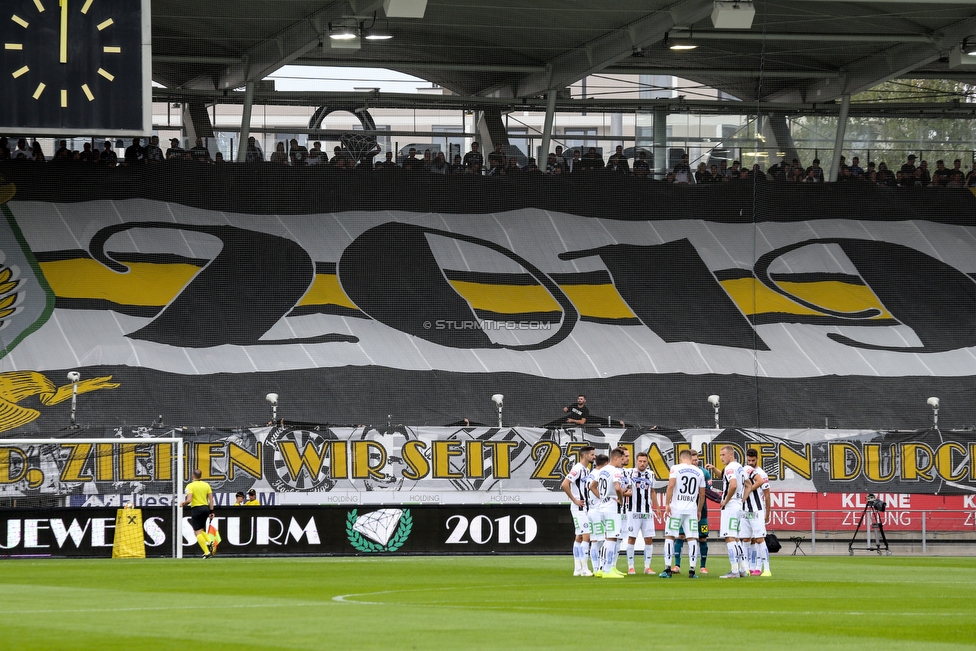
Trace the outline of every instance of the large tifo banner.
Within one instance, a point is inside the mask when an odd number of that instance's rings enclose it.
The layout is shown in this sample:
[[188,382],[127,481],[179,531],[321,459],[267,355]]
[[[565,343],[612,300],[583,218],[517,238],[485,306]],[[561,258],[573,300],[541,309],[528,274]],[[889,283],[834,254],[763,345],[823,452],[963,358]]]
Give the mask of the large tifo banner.
[[[605,452],[619,445],[630,452],[632,465],[638,452],[646,452],[660,492],[666,486],[669,468],[682,449],[698,449],[704,461],[722,467],[717,450],[730,444],[741,460],[753,448],[770,478],[772,491],[823,495],[874,492],[935,495],[942,499],[976,494],[976,436],[971,432],[928,430],[898,433],[871,431],[817,430],[726,430],[562,429],[461,427],[322,428],[305,429],[285,427],[188,432],[166,431],[165,436],[184,436],[185,474],[196,467],[216,492],[219,505],[232,503],[234,493],[254,489],[267,505],[542,504],[569,503],[560,485],[584,445]],[[171,504],[174,481],[170,445],[152,443],[151,433],[142,431],[146,444],[101,444],[64,442],[56,445],[0,444],[0,499],[60,495],[64,506],[118,506],[125,500],[142,507]]]
[[[0,433],[50,433],[68,425],[72,394],[77,389],[77,423],[97,427],[148,425],[247,427],[269,422],[268,392],[279,394],[278,417],[290,422],[433,425],[498,422],[491,395],[503,394],[505,424],[543,426],[564,415],[561,408],[585,392],[597,421],[682,428],[711,424],[710,394],[722,396],[722,424],[743,427],[920,428],[932,422],[926,398],[940,396],[942,425],[964,427],[976,422],[976,198],[967,190],[903,192],[876,188],[683,188],[608,180],[603,184],[540,179],[492,184],[484,179],[407,182],[353,174],[341,185],[332,176],[293,186],[295,178],[236,167],[206,175],[179,172],[182,166],[105,173],[1,168],[18,182],[0,184]],[[65,380],[69,370],[82,374],[76,385]]]

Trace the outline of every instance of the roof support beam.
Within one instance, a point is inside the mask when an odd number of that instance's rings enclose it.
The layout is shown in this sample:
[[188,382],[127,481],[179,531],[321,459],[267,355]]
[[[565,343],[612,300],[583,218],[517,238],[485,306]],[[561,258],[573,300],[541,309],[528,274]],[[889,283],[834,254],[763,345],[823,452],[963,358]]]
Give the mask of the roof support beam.
[[666,33],[678,25],[690,25],[709,16],[713,6],[712,0],[678,0],[669,5],[665,10],[647,15],[617,30],[610,32],[549,61],[546,72],[531,74],[516,83],[511,93],[516,97],[530,97],[542,94],[551,89],[566,87],[584,77],[595,73],[631,55],[635,47],[647,47],[663,39]]
[[935,35],[921,34],[891,34],[869,33],[848,34],[842,33],[785,33],[770,32],[764,33],[756,31],[714,31],[675,30],[668,33],[670,38],[697,40],[734,40],[757,41],[792,41],[879,43],[891,42],[896,43],[916,42],[931,43],[935,40]]
[[920,68],[936,61],[951,47],[958,44],[976,28],[976,15],[940,30],[938,38],[930,45],[908,42],[894,45],[849,66],[844,81],[839,83],[829,79],[815,82],[802,89],[774,94],[764,99],[775,102],[783,101],[820,102],[837,99],[846,94],[857,94],[892,79],[910,77],[913,70]]

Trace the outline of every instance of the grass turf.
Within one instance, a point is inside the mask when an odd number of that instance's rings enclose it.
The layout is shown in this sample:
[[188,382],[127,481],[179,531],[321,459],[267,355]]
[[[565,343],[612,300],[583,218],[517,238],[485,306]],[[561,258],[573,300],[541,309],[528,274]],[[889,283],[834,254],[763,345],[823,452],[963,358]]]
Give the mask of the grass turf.
[[80,649],[105,651],[205,648],[209,651],[263,649],[562,649],[576,645],[725,646],[804,649],[972,649],[976,638],[976,618],[967,589],[976,582],[976,559],[960,558],[862,557],[773,557],[771,578],[719,580],[729,563],[714,557],[710,575],[693,582],[682,576],[667,580],[643,575],[617,580],[572,577],[572,557],[435,557],[191,559],[173,560],[10,560],[0,563],[0,648],[14,650]]

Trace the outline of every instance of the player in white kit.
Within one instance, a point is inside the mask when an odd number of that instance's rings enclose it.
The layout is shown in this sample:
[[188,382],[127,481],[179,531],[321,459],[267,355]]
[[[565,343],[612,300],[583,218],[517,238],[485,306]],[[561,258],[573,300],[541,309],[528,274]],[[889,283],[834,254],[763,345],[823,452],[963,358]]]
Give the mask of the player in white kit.
[[743,495],[743,517],[740,535],[744,544],[748,546],[748,552],[751,576],[771,576],[768,549],[765,541],[766,529],[770,516],[769,476],[759,464],[759,456],[757,450],[749,449],[746,455],[747,463],[745,471],[748,484]]
[[591,446],[586,446],[579,449],[577,461],[562,482],[561,487],[571,501],[571,514],[574,522],[575,536],[573,548],[574,564],[574,576],[592,576],[592,572],[587,568],[587,559],[589,555],[591,525],[587,511],[588,507],[588,488],[590,469],[596,450]]
[[671,578],[674,553],[674,541],[682,529],[686,532],[689,552],[689,568],[688,577],[694,579],[699,578],[695,571],[699,549],[698,544],[699,518],[705,498],[705,476],[701,469],[691,463],[692,457],[690,450],[683,450],[679,453],[678,462],[670,469],[668,486],[666,491],[664,516],[665,524],[665,569],[660,578]]
[[[736,461],[734,449],[726,444],[719,450],[719,457],[724,466],[722,473],[723,481],[723,492],[721,504],[721,521],[720,536],[726,540],[731,569],[729,573],[719,578],[734,578],[745,577],[749,575],[748,563],[740,539],[740,526],[742,511],[742,499],[745,488],[745,480],[743,466]],[[710,464],[705,467],[714,473],[718,470]]]
[[606,467],[609,462],[609,456],[605,454],[596,454],[594,458],[594,469],[589,476],[586,493],[587,497],[587,515],[590,522],[590,559],[594,574],[601,572],[601,560],[602,549],[606,539],[603,526],[602,514],[599,508],[600,502],[599,497],[589,490],[589,483],[602,468]]
[[644,537],[644,574],[652,574],[651,563],[653,552],[653,540],[655,533],[655,515],[656,515],[653,471],[649,467],[649,458],[646,452],[639,452],[636,458],[636,467],[627,473],[630,485],[629,491],[625,493],[625,499],[627,515],[625,530],[628,537],[626,552],[628,564],[628,574],[637,574],[634,565],[636,540],[639,535]]
[[594,473],[590,485],[590,491],[600,499],[598,509],[602,516],[603,529],[606,537],[601,554],[601,571],[593,573],[597,576],[604,578],[622,578],[626,576],[616,568],[618,549],[618,540],[621,534],[621,518],[618,507],[622,498],[621,477],[621,469],[625,460],[625,450],[615,447],[609,454],[609,464]]

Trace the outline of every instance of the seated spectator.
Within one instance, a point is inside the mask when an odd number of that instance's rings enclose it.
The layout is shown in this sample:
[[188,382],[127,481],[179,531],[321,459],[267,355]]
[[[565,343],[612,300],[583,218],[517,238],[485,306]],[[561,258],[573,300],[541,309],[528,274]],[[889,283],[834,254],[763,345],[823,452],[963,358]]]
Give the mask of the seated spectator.
[[837,182],[842,182],[849,183],[854,181],[854,178],[851,172],[851,168],[845,165],[842,165],[839,170]]
[[526,173],[541,175],[542,173],[538,166],[534,157],[528,157],[528,163],[523,170]]
[[506,157],[503,151],[503,144],[496,144],[493,152],[488,155],[488,159],[489,169],[493,168],[492,163],[493,159],[496,163],[494,167],[504,167],[506,164]]
[[0,160],[10,160],[11,156],[9,146],[9,141],[7,137],[0,137]]
[[949,170],[949,173],[947,187],[964,187],[965,175],[961,168],[961,159],[955,159],[953,169]]
[[582,158],[580,164],[580,171],[589,172],[604,168],[604,161],[597,153],[595,147],[590,147],[587,152]]
[[[675,182],[681,184],[690,184],[692,181],[692,174],[688,155],[682,155],[680,162],[676,163],[673,170],[675,177]],[[636,161],[634,166],[636,170],[637,161]],[[643,150],[640,154],[644,154]]]
[[637,162],[635,161],[634,171],[633,173],[636,178],[642,180],[647,180],[650,176],[650,167],[637,167]]
[[966,177],[966,184],[965,182],[966,187],[976,187],[976,168],[972,169]]
[[331,160],[333,166],[338,166],[338,158],[344,158],[345,156],[340,146],[334,146],[334,154]]
[[754,164],[752,174],[753,178],[758,182],[762,182],[767,180],[767,176],[762,170],[760,164],[756,163],[758,164]]
[[629,164],[623,153],[623,147],[618,144],[614,154],[610,156],[606,168],[612,172],[621,173],[630,173],[630,168]]
[[893,172],[887,168],[887,164],[883,161],[879,163],[877,171],[877,181],[879,185],[894,186],[896,183],[896,178]]
[[46,158],[42,150],[40,143],[34,140],[32,145],[31,160],[34,162],[46,162]]
[[159,145],[159,137],[154,135],[150,139],[149,143],[145,146],[145,159],[147,163],[156,163],[164,161],[164,155]]
[[247,146],[245,152],[245,163],[253,163],[264,162],[264,157],[263,152],[253,136],[248,138]]
[[289,143],[289,161],[292,166],[303,166],[307,165],[308,151],[304,145],[299,145],[297,139],[292,138]]
[[321,149],[321,141],[314,141],[312,149],[308,151],[307,164],[310,165],[315,165],[324,164],[328,162],[327,154]]
[[431,168],[433,161],[432,157],[432,153],[430,149],[425,149],[422,160],[423,170],[429,172]]
[[117,155],[112,148],[112,143],[106,139],[103,146],[103,150],[99,154],[99,162],[105,166],[114,167],[117,165],[118,160]]
[[940,187],[944,187],[947,185],[949,177],[949,172],[944,165],[944,161],[940,159],[936,161],[936,165],[937,169],[932,173],[932,185]]
[[814,169],[812,168],[808,168],[802,182],[807,183],[818,183],[822,181],[817,175]]
[[471,150],[464,155],[463,162],[465,168],[470,169],[475,162],[479,165],[479,171],[484,165],[484,158],[479,148],[480,146],[477,141],[473,141],[471,145]]
[[446,162],[443,152],[438,152],[431,165],[430,172],[434,174],[446,175],[450,173],[450,167]]
[[807,170],[808,174],[812,170],[816,182],[824,182],[824,172],[820,165],[819,159],[814,159],[811,166]]
[[225,162],[224,159],[222,152],[219,151],[215,153],[214,158],[214,164],[222,164]]
[[875,176],[871,179],[864,179],[867,180],[871,180],[872,182],[876,182],[876,166],[873,161],[868,163],[867,168],[865,172],[865,177],[872,174]]
[[203,138],[196,138],[195,146],[188,151],[193,161],[201,163],[213,163],[209,150],[203,143]]
[[852,179],[857,179],[865,173],[863,168],[860,167],[859,162],[859,157],[855,156],[852,159],[851,164],[849,168]]
[[393,159],[393,151],[387,151],[385,155],[385,160],[380,162],[375,165],[375,170],[387,171],[391,171],[399,169],[396,163]]
[[726,176],[731,180],[738,180],[741,176],[741,165],[740,161],[736,160],[732,162],[732,167],[727,171]]
[[775,180],[785,180],[785,178],[788,174],[789,164],[786,158],[784,156],[779,163],[775,163],[768,169],[767,173],[769,178]]
[[455,154],[453,161],[450,171],[453,174],[460,174],[466,172],[466,169],[461,158],[460,154]]
[[505,176],[506,174],[504,165],[500,165],[498,159],[493,157],[489,156],[488,161],[489,167],[486,175],[495,177],[500,176]]
[[727,180],[727,178],[721,175],[719,166],[713,163],[710,168],[710,174],[706,181],[708,183],[720,183]]
[[66,144],[66,140],[60,140],[58,149],[54,153],[54,159],[70,157],[71,151],[67,148]]
[[676,177],[675,173],[672,171],[667,173],[665,178],[665,182],[671,184],[675,184],[676,182]]
[[926,187],[931,184],[931,177],[928,170],[928,166],[927,161],[923,160],[919,163],[919,168],[918,168],[921,172],[921,178],[923,187]]
[[355,167],[356,170],[365,171],[373,171],[374,165],[372,159],[375,154],[372,152],[367,152]]
[[17,148],[11,153],[11,159],[18,161],[28,161],[32,159],[33,155],[32,150],[28,147],[26,139],[22,138],[18,140]]
[[700,162],[695,172],[694,178],[696,183],[699,184],[709,182],[710,175],[705,162]]
[[646,152],[642,150],[638,152],[638,156],[633,165],[633,171],[636,176],[638,170],[643,169],[644,171],[643,177],[646,178],[650,172],[650,167],[649,163],[646,159]]
[[477,176],[482,176],[483,171],[481,163],[475,161],[471,163],[469,167],[466,167],[466,173],[470,175]]
[[798,166],[791,166],[787,180],[791,182],[803,182],[805,178],[804,172],[802,168]]
[[183,160],[184,151],[180,145],[180,140],[177,138],[170,138],[170,146],[167,150],[165,156],[166,160],[175,160],[179,161]]
[[719,161],[718,172],[724,179],[728,179],[728,166],[727,161],[723,159]]
[[581,154],[578,149],[574,149],[572,158],[569,163],[569,167],[568,171],[571,173],[578,173],[582,168],[581,158]]
[[131,145],[125,149],[124,156],[124,164],[128,166],[145,163],[146,155],[145,148],[142,147],[140,138],[133,138]]
[[900,171],[913,175],[916,168],[915,164],[916,158],[915,154],[911,154],[907,156],[907,162],[901,166]]
[[276,149],[271,155],[269,162],[273,164],[288,165],[288,156],[285,150],[284,142],[279,141],[276,145]]
[[408,152],[408,157],[403,162],[402,166],[404,170],[414,172],[423,171],[424,167],[423,161],[417,158],[417,150],[411,147]]
[[96,149],[95,148],[92,152],[92,163],[96,165],[100,164],[100,150]]
[[59,148],[55,156],[52,160],[52,162],[61,164],[65,163],[69,163],[73,162],[73,153],[65,147],[63,148]]
[[568,172],[569,170],[568,166],[569,162],[564,154],[564,150],[562,146],[557,145],[555,148],[555,153],[557,160],[562,166],[564,171]]
[[745,180],[746,181],[751,180],[749,170],[745,169],[741,169],[740,171],[740,175],[739,180],[741,181]]
[[545,173],[548,174],[554,174],[555,169],[559,168],[561,174],[562,170],[562,163],[559,159],[555,153],[550,153],[547,158]]
[[520,168],[515,157],[510,157],[508,160],[508,164],[506,168],[506,176],[510,176],[517,173],[522,172]]

